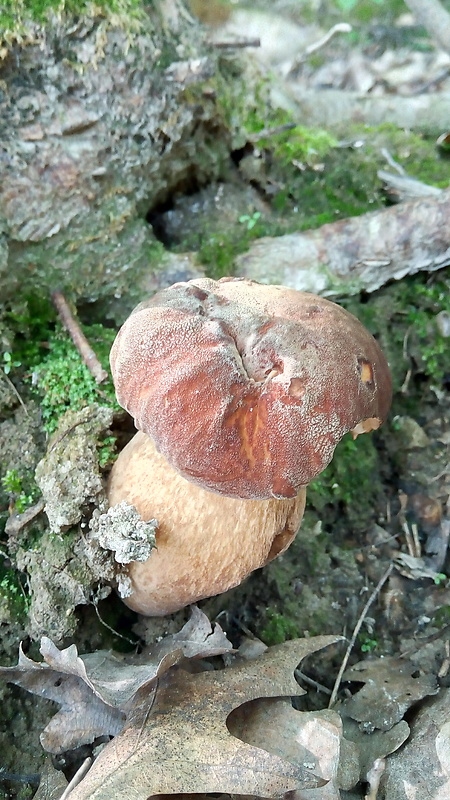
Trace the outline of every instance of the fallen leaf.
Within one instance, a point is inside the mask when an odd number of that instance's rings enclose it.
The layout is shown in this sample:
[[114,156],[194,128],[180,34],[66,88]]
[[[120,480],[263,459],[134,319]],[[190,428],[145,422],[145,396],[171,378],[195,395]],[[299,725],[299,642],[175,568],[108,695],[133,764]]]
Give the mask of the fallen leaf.
[[79,656],[75,644],[61,651],[46,637],[42,637],[40,650],[46,663],[37,663],[27,657],[20,648],[17,667],[0,667],[0,677],[22,687],[35,694],[57,702],[61,707],[41,734],[41,745],[49,752],[56,754],[93,742],[100,735],[116,736],[124,725],[128,705],[140,688],[151,684],[166,671],[184,658],[201,658],[220,654],[233,649],[219,625],[212,628],[208,618],[196,607],[192,607],[190,619],[181,631],[148,648],[137,658],[120,657],[107,651],[100,651]]
[[344,680],[364,683],[363,687],[355,694],[341,705],[342,713],[361,723],[361,729],[369,732],[377,728],[383,731],[387,731],[400,721],[409,708],[423,698],[437,693],[438,689],[435,676],[423,673],[413,664],[406,659],[387,657],[388,658],[361,661],[345,672]]
[[385,779],[385,797],[391,800],[447,800],[450,796],[450,725],[449,720],[450,690],[446,689],[419,711],[411,726],[411,737],[399,753],[394,755],[387,761]]
[[306,767],[241,741],[227,730],[226,719],[237,706],[257,698],[299,695],[304,693],[295,681],[293,673],[299,662],[309,654],[338,641],[340,637],[322,636],[308,639],[289,641],[269,649],[259,658],[219,670],[192,675],[179,668],[165,672],[154,686],[141,688],[138,692],[126,723],[119,735],[103,749],[86,777],[71,794],[70,800],[108,800],[112,797],[125,797],[129,800],[146,800],[151,795],[162,794],[211,792],[252,795],[268,798],[281,798],[288,792],[298,792],[323,785],[327,782],[316,776]]
[[55,769],[49,755],[46,760],[41,771],[41,776],[38,789],[34,795],[32,800],[60,800],[61,796],[67,787],[68,783],[64,775],[61,771]]
[[396,567],[402,575],[412,580],[425,579],[430,579],[434,581],[439,580],[439,574],[433,569],[429,565],[424,558],[412,556],[406,553],[400,553],[394,558],[394,563]]
[[360,779],[366,782],[368,773],[377,759],[382,759],[396,751],[408,738],[410,734],[410,727],[406,721],[402,720],[396,724],[388,731],[375,730],[370,732],[362,732],[360,727],[357,722],[349,718],[344,718],[344,731],[345,737],[353,742],[357,745],[360,767]]
[[[339,788],[351,789],[359,781],[359,764],[357,750],[354,744],[349,742],[344,743],[341,718],[337,712],[329,710],[302,712],[293,708],[290,701],[283,698],[260,698],[240,706],[228,716],[227,727],[233,735],[254,746],[265,749],[293,763],[308,767],[313,773],[326,780],[327,784],[320,789],[320,800],[340,800]],[[316,789],[303,791],[302,796],[307,800],[317,797]],[[341,783],[342,774],[345,774],[345,784]]]

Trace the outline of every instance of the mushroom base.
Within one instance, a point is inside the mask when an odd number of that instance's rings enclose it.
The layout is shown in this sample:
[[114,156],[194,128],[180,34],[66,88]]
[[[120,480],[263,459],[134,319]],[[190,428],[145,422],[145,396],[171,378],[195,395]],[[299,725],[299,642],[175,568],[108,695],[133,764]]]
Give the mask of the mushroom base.
[[306,490],[303,486],[296,498],[257,500],[232,498],[205,490],[189,482],[176,472],[156,449],[152,440],[144,433],[138,432],[121,453],[112,470],[108,490],[110,506],[125,501],[133,505],[144,520],[157,519],[156,547],[146,562],[131,562],[127,570],[132,584],[132,594],[125,599],[126,604],[139,613],[150,616],[161,616],[178,610],[203,598],[218,594],[241,583],[252,571],[264,565],[287,549],[295,537],[304,512]]

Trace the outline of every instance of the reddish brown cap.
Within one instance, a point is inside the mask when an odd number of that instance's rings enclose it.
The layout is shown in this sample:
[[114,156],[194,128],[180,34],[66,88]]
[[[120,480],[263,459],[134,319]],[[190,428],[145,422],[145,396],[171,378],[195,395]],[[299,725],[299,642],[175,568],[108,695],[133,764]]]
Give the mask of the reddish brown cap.
[[350,430],[357,434],[377,428],[385,419],[391,403],[391,379],[387,362],[374,338],[356,318],[336,304],[316,296],[280,286],[263,285],[244,279],[224,279],[217,281],[202,279],[173,285],[137,307],[120,330],[110,354],[118,401],[134,418],[137,427],[152,437],[158,449],[183,476],[207,489],[226,495],[247,498],[292,497],[330,463],[337,442]]

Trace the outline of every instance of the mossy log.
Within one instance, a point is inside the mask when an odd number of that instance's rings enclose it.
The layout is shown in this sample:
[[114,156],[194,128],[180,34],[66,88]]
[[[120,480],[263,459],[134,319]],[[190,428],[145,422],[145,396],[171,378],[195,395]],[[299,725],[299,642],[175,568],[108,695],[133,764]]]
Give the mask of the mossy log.
[[450,190],[445,190],[439,194],[400,204],[389,208],[326,224],[317,229],[275,237],[265,237],[254,241],[247,252],[237,258],[239,274],[264,283],[278,283],[303,291],[309,291],[326,296],[342,296],[375,291],[389,281],[397,280],[420,271],[435,271],[450,265]]
[[106,308],[114,308],[114,299],[126,293],[130,307],[141,298],[146,273],[159,267],[165,253],[145,218],[152,208],[176,192],[218,177],[229,153],[230,129],[217,96],[223,58],[208,42],[201,26],[190,16],[180,0],[159,0],[148,5],[139,20],[122,18],[53,16],[45,25],[32,25],[25,39],[17,36],[1,53],[0,134],[3,148],[0,171],[0,261],[1,304],[27,295],[46,295],[57,287],[75,300],[94,301],[105,297]]

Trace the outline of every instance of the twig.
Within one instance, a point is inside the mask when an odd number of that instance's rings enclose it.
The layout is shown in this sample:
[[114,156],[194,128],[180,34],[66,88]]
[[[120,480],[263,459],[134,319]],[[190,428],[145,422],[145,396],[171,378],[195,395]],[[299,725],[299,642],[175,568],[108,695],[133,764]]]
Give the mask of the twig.
[[389,199],[394,202],[404,202],[410,200],[418,199],[422,197],[436,197],[440,195],[443,190],[437,187],[426,184],[421,181],[411,178],[405,174],[401,175],[395,175],[384,170],[378,170],[377,175],[383,182],[388,191]]
[[96,601],[92,600],[92,604],[94,607],[95,612],[100,623],[107,629],[115,636],[129,643],[134,646],[136,646],[137,642],[126,636],[122,634],[113,628],[107,623],[102,618],[98,609],[98,605]]
[[27,417],[29,415],[23,400],[18,391],[2,367],[0,367],[2,371],[4,378],[8,385],[15,395],[23,409]]
[[331,696],[331,690],[322,684],[316,681],[303,673],[300,669],[296,669],[294,673],[295,677],[304,682],[308,685],[314,688],[318,691]]
[[95,413],[93,414],[89,414],[86,419],[78,419],[74,424],[70,426],[59,434],[52,442],[49,448],[49,453],[51,453],[60,443],[63,439],[71,433],[78,427],[81,425],[87,424],[95,418]]
[[69,334],[83,361],[93,376],[97,383],[101,383],[108,378],[108,373],[103,368],[96,355],[73,315],[63,294],[58,290],[51,292],[51,297],[60,317],[62,323]]
[[58,800],[66,800],[70,793],[82,780],[89,769],[91,765],[93,760],[91,757],[87,757],[81,765],[67,786],[63,793]]
[[405,536],[406,543],[409,555],[415,558],[421,558],[421,546],[418,534],[417,524],[413,523],[410,529],[406,520],[403,519],[402,526]]
[[271,128],[265,128],[258,132],[253,134],[248,137],[248,141],[254,143],[264,138],[267,138],[296,128],[299,125],[296,123],[285,123],[285,124]]
[[377,800],[378,791],[382,775],[384,774],[386,763],[384,758],[376,758],[367,774],[367,781],[369,785],[369,791],[365,796],[364,800]]
[[388,568],[380,579],[370,596],[363,609],[354,629],[352,636],[350,640],[339,670],[335,682],[331,695],[328,707],[331,708],[335,703],[342,679],[345,670],[352,650],[355,644],[359,632],[366,617],[370,607],[378,595],[385,582],[386,582],[393,570],[393,564],[390,564]]
[[233,41],[210,41],[209,44],[216,48],[221,49],[232,49],[252,47],[257,48],[261,47],[261,40],[258,38],[254,38],[252,39],[241,39]]
[[393,157],[387,148],[381,148],[381,153],[386,160],[390,167],[395,170],[398,174],[402,176],[406,176],[406,172],[402,165],[397,162]]
[[338,33],[348,33],[352,31],[352,26],[347,23],[337,23],[322,37],[308,46],[299,58],[295,59],[288,73],[287,77],[294,77],[299,68],[308,58],[308,57],[327,44],[331,39],[334,36]]

